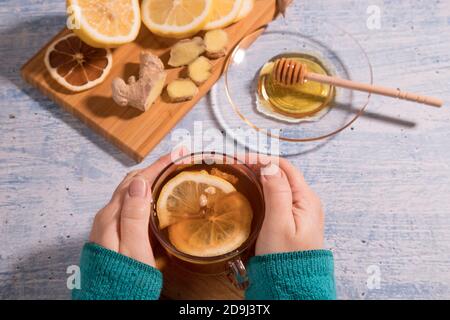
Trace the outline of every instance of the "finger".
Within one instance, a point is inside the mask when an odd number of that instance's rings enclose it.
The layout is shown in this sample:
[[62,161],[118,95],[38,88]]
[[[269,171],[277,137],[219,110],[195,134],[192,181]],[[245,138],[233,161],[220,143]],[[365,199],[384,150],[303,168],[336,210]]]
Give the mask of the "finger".
[[117,218],[120,213],[121,206],[123,202],[124,193],[125,194],[131,180],[143,170],[141,169],[137,169],[129,172],[116,188],[109,202],[105,207],[108,210],[105,210],[105,217],[107,214],[111,218]]
[[168,154],[165,155],[148,167],[139,172],[139,174],[146,178],[151,186],[155,180],[160,173],[162,171],[168,166],[179,158],[185,156],[188,151],[185,147],[181,147]]
[[271,163],[278,165],[281,169],[286,175],[292,190],[293,202],[298,202],[302,200],[302,197],[309,195],[313,193],[310,187],[307,183],[301,171],[296,168],[290,161],[281,157],[276,157],[263,154],[246,153],[244,158],[246,162],[253,171],[257,173],[264,167]]
[[264,161],[267,157],[268,156],[257,153],[250,152],[246,152],[244,153],[239,153],[237,156],[238,160],[250,166],[257,165],[266,165],[270,162]]
[[123,201],[124,189],[127,189],[131,180],[137,176],[141,175],[148,180],[152,184],[156,178],[159,173],[175,159],[177,155],[181,155],[187,152],[187,148],[182,147],[181,148],[175,149],[172,153],[165,155],[148,167],[143,169],[137,169],[129,172],[116,189],[110,202],[120,206]]
[[113,195],[114,196],[118,193],[120,193],[124,189],[128,187],[128,185],[132,178],[133,178],[143,170],[141,169],[137,169],[129,172],[128,172],[124,178],[117,187]]
[[149,224],[151,200],[151,194],[149,184],[147,180],[141,176],[136,176],[129,184],[128,191],[125,195],[120,216],[120,247],[119,252],[134,259],[150,265],[154,265],[154,261],[153,254],[151,249],[148,230]]
[[310,187],[307,183],[303,175],[300,170],[295,167],[291,162],[283,158],[279,158],[279,165],[282,170],[286,175],[292,190],[293,202],[301,201],[302,197],[309,195],[312,191]]
[[292,211],[292,192],[287,178],[283,171],[279,167],[274,164],[268,166],[261,169],[261,183],[263,187],[266,209],[265,223],[269,225],[278,225],[281,223],[290,226],[294,229],[294,221]]
[[115,218],[115,213],[110,211],[112,209],[105,207],[97,213],[94,220],[91,232],[89,237],[89,241],[97,244],[111,250],[118,252],[119,250],[119,242],[118,223],[118,219]]
[[127,174],[127,175],[118,186],[114,192],[109,202],[96,214],[91,232],[89,237],[90,241],[98,244],[113,251],[119,251],[119,226],[121,207],[124,196],[124,189],[128,187],[129,183],[134,176],[139,173],[140,170],[135,170]]
[[247,153],[239,154],[238,159],[243,162],[257,175],[261,174],[260,173],[261,168],[267,166],[271,163],[276,163],[275,159],[277,159],[266,155],[257,153],[253,153],[245,152]]

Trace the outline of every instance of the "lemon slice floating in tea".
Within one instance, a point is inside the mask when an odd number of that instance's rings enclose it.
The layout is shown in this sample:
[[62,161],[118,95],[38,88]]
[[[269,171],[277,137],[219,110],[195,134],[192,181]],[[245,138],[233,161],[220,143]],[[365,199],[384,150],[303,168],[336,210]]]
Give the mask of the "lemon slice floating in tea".
[[253,213],[249,201],[240,193],[236,191],[222,196],[215,200],[214,204],[205,209],[204,217],[195,219],[184,219],[168,227],[169,240],[178,250],[187,254],[199,257],[210,257],[217,256],[228,253],[238,248],[248,239],[250,232]]
[[192,255],[201,257],[216,256],[230,252],[238,248],[249,237],[253,214],[251,206],[247,199],[240,193],[236,191],[235,187],[229,182],[222,178],[203,171],[182,172],[168,182],[161,191],[157,204],[157,212],[160,230],[168,227],[169,240],[179,251]]
[[209,174],[206,170],[200,171],[187,171],[180,173],[165,184],[160,193],[157,203],[157,212],[160,230],[182,219],[200,217],[202,207],[200,201],[203,195],[208,197],[211,202],[215,198],[220,197],[231,192],[236,191],[235,187],[229,182],[222,178]]

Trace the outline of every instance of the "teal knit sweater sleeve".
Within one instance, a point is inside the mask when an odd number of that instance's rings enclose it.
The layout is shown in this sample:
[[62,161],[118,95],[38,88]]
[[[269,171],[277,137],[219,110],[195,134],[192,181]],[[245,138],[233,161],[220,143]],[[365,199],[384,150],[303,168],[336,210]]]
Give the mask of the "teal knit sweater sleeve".
[[[250,285],[246,292],[246,299],[332,299],[336,298],[333,270],[333,259],[331,251],[321,250],[284,253],[256,256],[250,259],[248,267]],[[81,288],[72,290],[72,298],[76,300],[154,300],[159,298],[162,286],[162,274],[157,269],[105,248],[93,243],[87,243],[82,250],[80,265],[81,273]]]
[[248,269],[250,285],[246,292],[246,299],[283,300],[327,300],[336,299],[336,294],[334,276],[333,256],[330,250],[313,250],[263,255],[252,257],[249,262]]
[[93,243],[87,243],[82,250],[80,265],[81,275],[81,288],[72,290],[72,298],[75,300],[154,300],[159,298],[162,286],[162,275],[160,271],[150,266],[105,248]]

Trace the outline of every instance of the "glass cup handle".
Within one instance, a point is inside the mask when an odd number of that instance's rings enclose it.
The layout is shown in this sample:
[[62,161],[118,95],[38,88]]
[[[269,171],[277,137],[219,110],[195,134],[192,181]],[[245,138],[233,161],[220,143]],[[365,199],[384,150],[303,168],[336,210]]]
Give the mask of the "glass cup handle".
[[249,285],[249,281],[247,271],[244,264],[240,258],[237,259],[232,261],[228,261],[229,272],[227,276],[234,286],[241,290],[245,290],[248,286]]

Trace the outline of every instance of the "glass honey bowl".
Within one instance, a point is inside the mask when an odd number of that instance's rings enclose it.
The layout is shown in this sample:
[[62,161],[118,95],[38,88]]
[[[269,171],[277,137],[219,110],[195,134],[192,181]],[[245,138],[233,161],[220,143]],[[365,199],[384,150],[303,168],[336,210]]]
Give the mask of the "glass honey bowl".
[[[251,150],[263,153],[267,152],[236,134],[236,128],[243,127],[262,133],[273,139],[279,139],[280,155],[295,155],[304,150],[305,142],[316,142],[335,135],[351,125],[363,112],[370,100],[370,94],[314,83],[307,83],[295,93],[270,81],[270,64],[283,57],[292,58],[308,65],[308,69],[314,72],[337,76],[346,79],[371,84],[373,80],[372,68],[367,55],[356,39],[340,27],[321,21],[311,19],[301,25],[285,24],[277,20],[267,27],[260,28],[242,39],[233,50],[226,63],[223,77],[213,88],[210,99],[215,116],[220,124],[230,136]],[[271,105],[264,110],[264,103]]]

